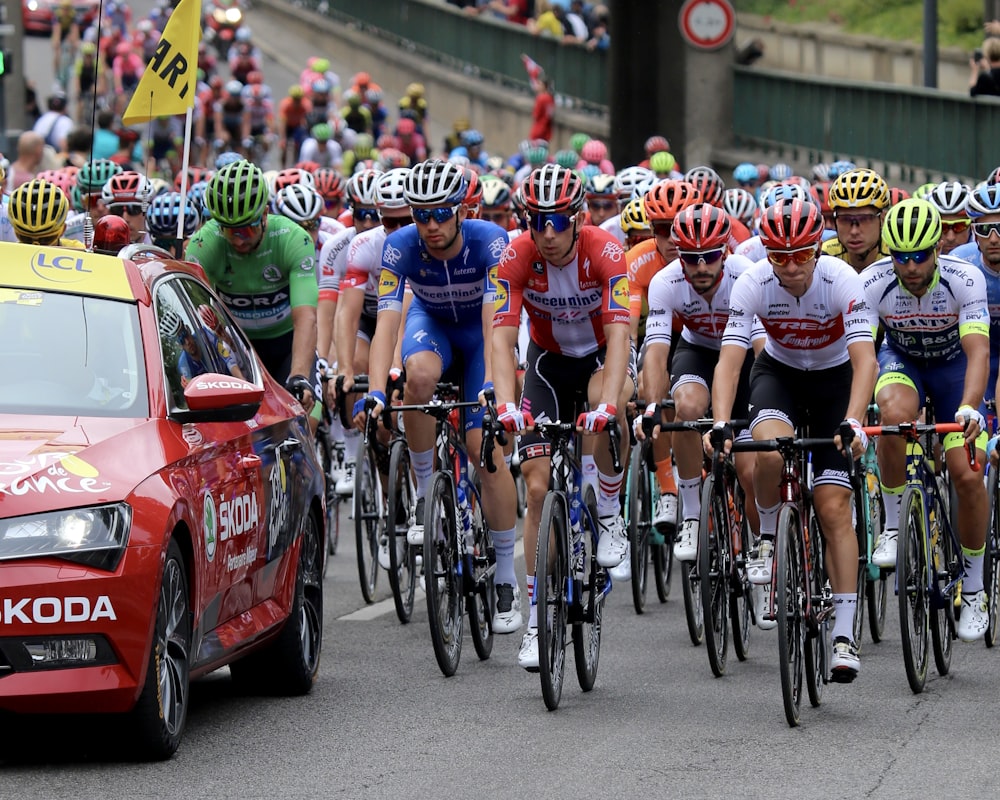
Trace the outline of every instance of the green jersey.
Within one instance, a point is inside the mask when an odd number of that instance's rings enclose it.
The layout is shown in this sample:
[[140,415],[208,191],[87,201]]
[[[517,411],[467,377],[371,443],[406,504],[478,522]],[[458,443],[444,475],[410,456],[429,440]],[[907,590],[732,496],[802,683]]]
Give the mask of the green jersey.
[[268,214],[265,234],[259,246],[247,255],[238,254],[230,248],[217,221],[211,219],[190,239],[185,252],[186,259],[200,264],[212,285],[250,339],[272,339],[292,332],[291,308],[301,306],[316,306],[318,301],[318,286],[315,267],[316,255],[315,246],[309,234],[293,221],[281,215]]

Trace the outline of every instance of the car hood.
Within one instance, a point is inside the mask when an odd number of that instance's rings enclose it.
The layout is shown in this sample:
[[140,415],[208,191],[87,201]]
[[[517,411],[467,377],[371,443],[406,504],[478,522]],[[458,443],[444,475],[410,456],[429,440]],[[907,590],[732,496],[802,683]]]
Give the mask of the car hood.
[[167,464],[187,454],[190,450],[183,438],[181,426],[161,420],[68,417],[0,416],[0,517],[54,509],[119,501],[128,496],[138,483]]

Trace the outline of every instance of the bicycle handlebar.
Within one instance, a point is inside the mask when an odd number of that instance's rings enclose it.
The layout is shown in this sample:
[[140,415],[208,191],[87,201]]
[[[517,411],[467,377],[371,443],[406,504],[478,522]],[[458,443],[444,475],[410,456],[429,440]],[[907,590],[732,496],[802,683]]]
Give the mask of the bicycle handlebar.
[[[862,430],[869,436],[878,436],[882,435],[895,436],[903,436],[915,442],[924,433],[936,433],[940,434],[955,433],[963,433],[965,429],[964,424],[955,422],[945,423],[920,423],[915,421],[893,425],[864,426]],[[975,472],[979,471],[980,466],[977,460],[974,445],[966,443],[965,445],[969,459],[970,468]]]

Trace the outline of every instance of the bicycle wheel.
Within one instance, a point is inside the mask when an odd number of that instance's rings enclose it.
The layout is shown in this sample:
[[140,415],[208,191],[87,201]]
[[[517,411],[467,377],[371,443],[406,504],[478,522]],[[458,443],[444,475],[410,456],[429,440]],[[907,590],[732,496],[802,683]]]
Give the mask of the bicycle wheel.
[[993,647],[997,643],[998,595],[1000,591],[1000,496],[998,490],[997,467],[991,467],[987,485],[990,514],[983,569],[984,587],[988,597],[989,622],[984,638],[987,648]]
[[777,624],[779,652],[779,668],[784,709],[787,722],[792,727],[799,725],[804,671],[804,647],[806,631],[801,601],[805,589],[800,546],[800,534],[798,512],[794,507],[786,505],[779,512],[775,543],[775,555],[773,571],[775,578],[775,613]]
[[410,511],[413,504],[413,490],[410,477],[409,452],[405,439],[399,438],[390,443],[390,451],[385,534],[389,537],[388,547],[390,566],[388,574],[397,616],[401,623],[409,623],[412,614],[416,584],[418,579],[416,567],[416,549],[407,543],[407,533]]
[[465,555],[466,573],[471,578],[466,603],[470,626],[470,632],[474,648],[480,660],[486,660],[491,656],[494,641],[492,619],[496,609],[496,596],[494,581],[496,557],[491,534],[483,518],[481,506],[477,500],[473,509],[472,552]]
[[740,661],[746,660],[749,656],[753,624],[752,611],[752,588],[746,573],[746,556],[750,551],[750,529],[743,507],[744,497],[734,480],[726,486],[731,499],[726,502],[734,502],[739,526],[738,532],[740,553],[731,555],[734,561],[730,570],[730,618],[734,651]]
[[631,584],[633,604],[637,614],[644,613],[647,589],[647,581],[649,562],[649,534],[652,516],[652,502],[648,472],[645,465],[643,447],[637,446],[632,449],[628,478],[627,498],[628,518],[629,556],[631,560]]
[[448,472],[436,472],[425,501],[423,554],[425,575],[425,588],[431,637],[435,657],[443,674],[450,677],[457,669],[461,655],[463,631],[463,590],[460,561],[454,488],[452,477]]
[[864,506],[859,507],[856,501],[856,496],[852,491],[851,500],[851,508],[859,549],[857,572],[856,591],[857,598],[852,631],[852,637],[860,651],[865,620],[865,612],[867,604],[867,595],[869,580],[866,553],[867,548],[868,526],[866,519],[866,510]]
[[716,677],[724,676],[728,649],[729,589],[728,581],[730,556],[729,549],[729,527],[728,506],[725,500],[714,491],[714,477],[710,474],[703,482],[699,528],[698,563],[704,624],[704,638],[711,670]]
[[[653,566],[656,592],[660,602],[665,603],[669,598],[671,587],[672,572],[674,564],[671,542],[661,534],[657,534],[651,530],[647,538],[649,553]],[[649,476],[651,504],[655,496],[653,491],[659,491],[654,476]],[[655,536],[657,541],[652,541]]]
[[806,686],[810,704],[814,707],[821,705],[823,689],[829,678],[829,659],[831,644],[830,640],[829,617],[831,611],[832,593],[828,592],[824,556],[825,541],[816,514],[810,511],[808,536],[799,541],[800,554],[806,552],[806,541],[808,541],[808,584],[803,573],[803,597],[810,597],[811,617],[805,617],[806,603],[802,602],[803,616],[803,626],[805,630],[804,655]]
[[946,587],[951,580],[951,576],[959,574],[958,557],[954,547],[953,540],[943,520],[947,511],[937,498],[931,498],[934,513],[930,520],[931,562],[931,572],[935,585],[930,600],[930,628],[935,665],[939,675],[945,675],[949,672],[955,634],[955,599],[958,593],[953,591],[946,592]]
[[581,515],[582,551],[577,557],[582,557],[583,573],[576,596],[580,604],[580,621],[573,624],[572,629],[576,672],[581,689],[586,692],[593,688],[598,670],[602,630],[604,601],[610,588],[610,580],[607,570],[596,562],[596,553],[598,537],[596,497],[593,487],[587,487],[583,495],[586,508]]
[[355,483],[353,499],[358,569],[362,593],[365,602],[370,604],[375,602],[378,573],[377,553],[382,525],[381,507],[382,503],[381,484],[374,453],[370,447],[360,457],[356,469]]
[[537,607],[539,668],[543,698],[547,709],[555,710],[560,702],[564,679],[568,614],[566,589],[570,566],[568,520],[564,494],[551,491],[545,498],[541,512],[535,564],[535,591]]
[[[888,586],[887,571],[873,566],[869,560],[866,564],[868,583],[866,593],[869,629],[873,642],[878,643],[883,638],[888,600]],[[881,534],[884,521],[884,504],[878,475],[872,470],[866,474],[870,532],[865,555],[870,558],[870,549]]]
[[897,549],[896,577],[898,589],[899,613],[902,647],[906,674],[911,690],[915,693],[922,693],[926,680],[928,661],[928,624],[929,596],[927,584],[927,566],[925,544],[927,540],[923,491],[908,487],[904,492],[901,504],[900,526]]

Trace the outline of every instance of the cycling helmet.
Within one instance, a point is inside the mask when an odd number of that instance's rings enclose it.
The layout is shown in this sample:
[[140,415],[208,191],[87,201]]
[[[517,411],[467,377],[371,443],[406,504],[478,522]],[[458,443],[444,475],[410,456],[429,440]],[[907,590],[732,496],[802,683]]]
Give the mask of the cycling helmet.
[[890,250],[908,252],[925,250],[936,246],[941,237],[942,227],[940,214],[935,206],[928,200],[915,198],[902,201],[887,211],[882,230],[883,240]]
[[787,180],[793,176],[793,171],[790,165],[783,163],[776,163],[769,168],[769,177],[774,180],[783,181]]
[[841,175],[852,170],[856,169],[856,164],[848,160],[837,160],[830,164],[828,168],[827,176],[829,180],[834,181]]
[[739,183],[745,183],[756,182],[758,179],[758,172],[755,165],[747,161],[736,166],[733,172],[734,179]]
[[224,226],[240,226],[256,222],[266,210],[269,197],[268,187],[260,169],[249,161],[241,160],[228,165],[217,172],[210,181],[204,197],[205,207],[211,217]]
[[314,81],[310,86],[312,94],[315,95],[328,94],[332,89],[330,82],[323,78],[321,78]]
[[241,95],[243,88],[243,84],[238,80],[233,79],[226,82],[224,86],[224,92],[233,97],[237,97]]
[[707,166],[702,165],[691,168],[684,176],[684,180],[694,185],[700,191],[703,202],[721,207],[725,186],[722,179],[715,170]]
[[205,327],[212,331],[220,331],[222,327],[222,323],[214,309],[207,304],[200,304],[196,310],[202,323]]
[[313,183],[314,187],[324,200],[329,201],[339,200],[343,197],[344,189],[344,183],[339,172],[332,168],[320,168],[313,172]]
[[664,180],[655,176],[647,178],[634,185],[631,197],[628,199],[641,199],[651,190],[654,185],[662,180]]
[[[155,238],[175,238],[181,211],[182,195],[177,192],[169,192],[154,197],[146,211],[146,222],[149,233]],[[192,236],[198,229],[201,223],[201,216],[189,197],[185,205],[184,220],[182,233],[184,238]]]
[[[409,196],[410,180],[413,170],[406,168],[397,168],[381,174],[379,177],[376,189],[376,204],[381,209],[392,210],[409,208]],[[461,202],[462,196],[457,199],[446,201],[456,203]],[[463,193],[465,188],[463,181],[462,187]]]
[[1000,166],[996,167],[986,179],[985,183],[989,184],[1000,183]]
[[172,189],[169,184],[164,178],[155,177],[150,179],[150,183],[152,184],[154,192],[154,196],[168,192]]
[[795,250],[817,245],[821,241],[824,228],[824,223],[820,208],[814,202],[797,199],[781,199],[764,211],[759,222],[759,230],[761,241],[765,248],[779,250]]
[[259,70],[252,70],[246,74],[246,84],[249,86],[261,86],[267,94],[264,96],[268,96],[267,88],[264,82],[264,74]]
[[102,202],[110,208],[117,205],[147,204],[153,198],[153,186],[145,176],[135,171],[125,171],[113,176],[104,186],[102,192]]
[[651,178],[656,180],[656,173],[650,169],[638,166],[631,166],[625,168],[618,172],[614,179],[614,190],[617,195],[626,201],[633,197],[636,186],[645,181]]
[[382,93],[378,88],[370,87],[365,92],[365,102],[371,107],[378,106],[382,99]]
[[188,198],[196,207],[201,214],[204,210],[204,195],[208,185],[208,181],[199,181],[188,188]]
[[69,199],[75,187],[75,178],[63,169],[56,170],[44,170],[37,173],[35,178],[39,180],[44,180],[59,187]]
[[465,147],[481,146],[484,141],[484,136],[478,129],[470,129],[460,133],[460,140]]
[[924,198],[933,204],[940,214],[961,214],[965,213],[971,189],[961,182],[952,181],[950,182],[943,182],[935,186]]
[[725,191],[723,199],[723,208],[730,216],[747,225],[751,223],[757,209],[757,204],[753,194],[745,189],[741,188],[732,188]]
[[374,148],[374,139],[369,133],[359,133],[356,138],[352,149],[357,159],[364,160],[372,157]]
[[590,164],[584,164],[582,168],[578,168],[575,170],[582,180],[586,182],[595,177],[603,174],[598,166]]
[[672,153],[665,151],[660,151],[653,154],[649,160],[649,167],[657,176],[668,174],[674,171],[676,166],[676,160]]
[[642,200],[637,198],[628,202],[620,215],[620,226],[623,232],[627,235],[633,232],[647,232],[651,231],[650,223],[646,215]]
[[317,162],[306,160],[294,163],[294,168],[310,174],[314,177],[314,173],[319,170],[321,165]]
[[1000,213],[1000,184],[983,184],[970,192],[965,209],[968,216],[974,220],[985,215]]
[[580,157],[588,163],[597,164],[607,159],[608,155],[607,147],[603,141],[596,139],[591,139],[581,149]]
[[311,186],[314,185],[314,177],[311,173],[297,167],[291,167],[279,171],[275,176],[274,181],[273,192],[276,193],[287,186],[299,183],[304,183]]
[[832,211],[829,202],[829,191],[832,184],[828,181],[819,181],[810,188],[810,194],[812,201],[819,205],[824,213],[831,213]]
[[831,185],[829,196],[830,207],[834,210],[872,206],[880,210],[887,208],[889,204],[888,184],[879,174],[869,168],[852,169],[838,176]]
[[95,159],[84,163],[77,175],[77,185],[82,194],[97,194],[102,192],[104,186],[112,176],[124,171],[122,167],[109,159]]
[[560,166],[564,167],[568,169],[574,169],[579,160],[579,156],[573,149],[564,149],[556,152],[553,158],[553,162]]
[[706,203],[695,203],[681,210],[674,219],[671,230],[671,238],[679,250],[690,251],[701,251],[719,248],[728,243],[731,227],[731,221],[729,215],[721,209]]
[[311,136],[319,142],[326,142],[332,138],[333,132],[331,127],[328,123],[322,122],[312,126],[310,130]]
[[910,194],[904,189],[897,187],[891,187],[889,191],[889,198],[890,206],[894,205],[903,200],[910,198]]
[[174,339],[182,330],[183,326],[182,321],[178,313],[172,307],[163,307],[159,320],[158,327],[162,337]]
[[386,147],[379,150],[379,162],[384,169],[390,169],[410,166],[410,158],[400,150],[394,147]]
[[36,178],[21,185],[12,192],[7,209],[8,217],[18,237],[24,236],[41,238],[56,235],[61,233],[69,211],[69,202],[62,190],[54,184]]
[[656,183],[643,199],[645,213],[650,222],[671,222],[682,209],[701,201],[701,194],[692,184],[685,181],[666,179]]
[[482,190],[482,203],[485,208],[496,208],[509,206],[511,202],[511,191],[507,184],[502,180],[498,178],[488,179],[485,177],[480,183]]
[[571,135],[569,142],[570,148],[580,155],[584,146],[591,138],[587,133],[578,132]]
[[[345,188],[346,194],[352,205],[375,206],[377,201],[376,191],[379,180],[383,173],[370,169],[365,169],[354,174],[346,181]],[[322,189],[317,185],[322,194]]]
[[453,163],[436,159],[431,159],[416,164],[407,174],[405,186],[406,205],[426,205],[457,204],[463,201],[467,192],[467,180],[463,168]]
[[617,194],[616,184],[618,179],[614,176],[602,173],[598,173],[586,178],[584,188],[586,197],[609,197]]
[[116,256],[125,247],[131,243],[131,230],[127,221],[121,217],[113,215],[105,215],[96,221],[94,225],[93,242],[93,251],[97,253]]
[[539,167],[545,164],[548,160],[548,145],[545,143],[535,143],[528,148],[524,154],[526,162],[533,167]]
[[657,153],[670,151],[670,146],[668,141],[665,137],[658,135],[652,135],[644,142],[644,151],[647,157],[650,158]]
[[322,213],[325,207],[323,196],[312,186],[301,183],[287,185],[275,194],[275,207],[278,213],[298,223],[302,223],[316,218]]
[[531,172],[522,184],[522,189],[526,210],[530,213],[553,213],[574,214],[582,208],[585,196],[584,185],[575,172],[554,164],[548,164]]
[[918,186],[914,191],[912,196],[917,198],[926,199],[929,192],[933,190],[938,184],[934,182],[928,182]]
[[760,205],[763,210],[773,205],[780,200],[786,200],[797,199],[806,201],[811,199],[809,193],[800,184],[794,183],[778,183],[770,187],[766,192],[761,195]]
[[470,167],[466,167],[464,171],[467,184],[467,190],[463,202],[465,206],[471,209],[478,208],[482,200],[483,190],[477,172]]
[[296,84],[289,87],[288,96],[293,99],[302,99],[304,96],[304,88],[300,85]]
[[231,151],[226,151],[217,156],[214,162],[215,169],[219,170],[228,165],[237,161],[243,160],[244,157],[238,153]]
[[811,171],[814,177],[814,180],[821,182],[830,182],[830,164],[825,162],[815,163],[811,168]]
[[[190,186],[200,181],[207,181],[211,176],[211,172],[208,170],[199,166],[189,166],[186,171],[187,175],[187,186]],[[180,192],[183,178],[183,172],[178,172],[174,179],[173,189]]]

